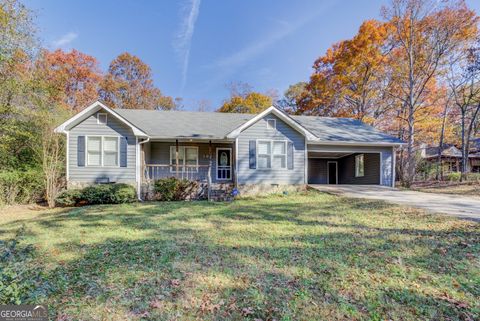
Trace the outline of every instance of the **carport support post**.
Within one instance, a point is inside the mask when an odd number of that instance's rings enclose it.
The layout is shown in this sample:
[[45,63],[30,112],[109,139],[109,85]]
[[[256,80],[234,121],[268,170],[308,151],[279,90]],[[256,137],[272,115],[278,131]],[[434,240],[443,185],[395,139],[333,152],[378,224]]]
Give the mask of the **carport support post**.
[[176,141],[176,152],[175,156],[176,160],[176,176],[178,179],[179,165],[179,147],[178,138]]

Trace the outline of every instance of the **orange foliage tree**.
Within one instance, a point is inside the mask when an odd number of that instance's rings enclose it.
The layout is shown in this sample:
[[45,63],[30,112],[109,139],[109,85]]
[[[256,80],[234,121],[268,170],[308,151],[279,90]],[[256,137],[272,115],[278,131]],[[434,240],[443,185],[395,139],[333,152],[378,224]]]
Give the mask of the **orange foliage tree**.
[[97,99],[97,95],[98,87],[102,77],[97,61],[94,57],[83,53],[74,49],[68,53],[59,49],[52,52],[44,50],[36,63],[36,68],[37,76],[44,80],[48,88],[51,98],[53,102],[66,109],[73,112],[77,112],[86,107],[88,104]]
[[110,106],[114,108],[139,109],[171,109],[175,108],[175,103],[172,97],[162,95],[161,91],[153,84],[152,73],[150,67],[137,57],[126,52],[121,54],[111,62],[108,72],[101,84],[99,93],[101,98]]

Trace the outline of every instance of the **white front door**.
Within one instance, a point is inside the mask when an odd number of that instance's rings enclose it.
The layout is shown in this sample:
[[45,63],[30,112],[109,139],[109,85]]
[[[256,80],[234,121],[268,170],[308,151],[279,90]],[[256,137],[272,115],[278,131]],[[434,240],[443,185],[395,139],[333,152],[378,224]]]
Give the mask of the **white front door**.
[[219,180],[231,180],[232,170],[232,149],[230,148],[217,148],[216,151],[216,179]]

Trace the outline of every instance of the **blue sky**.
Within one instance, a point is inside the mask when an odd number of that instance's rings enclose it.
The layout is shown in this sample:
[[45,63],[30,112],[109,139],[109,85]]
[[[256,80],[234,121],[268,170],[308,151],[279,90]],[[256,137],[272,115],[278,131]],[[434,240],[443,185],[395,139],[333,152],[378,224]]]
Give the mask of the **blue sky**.
[[[313,62],[333,43],[353,36],[364,19],[379,18],[380,7],[388,1],[372,0],[365,1],[329,0],[242,0],[216,1],[212,0],[147,1],[143,0],[84,0],[80,1],[50,0],[28,0],[24,3],[36,12],[40,36],[45,46],[51,49],[60,48],[66,50],[74,48],[97,58],[102,69],[106,70],[109,64],[118,54],[127,51],[138,56],[152,68],[155,82],[165,95],[184,98],[185,109],[196,109],[200,100],[209,100],[211,110],[215,110],[228,95],[227,84],[233,81],[247,82],[257,91],[277,90],[280,94],[291,84],[308,79]],[[468,5],[479,13],[480,1],[469,0]]]

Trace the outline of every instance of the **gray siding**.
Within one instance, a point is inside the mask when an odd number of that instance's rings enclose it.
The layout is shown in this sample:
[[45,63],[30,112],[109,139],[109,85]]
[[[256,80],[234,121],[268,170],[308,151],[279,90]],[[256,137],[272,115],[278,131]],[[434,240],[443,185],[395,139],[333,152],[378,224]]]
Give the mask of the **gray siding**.
[[[97,124],[97,115],[94,114],[70,130],[69,137],[69,182],[94,183],[98,178],[108,177],[111,181],[129,183],[134,183],[136,180],[136,138],[133,134],[132,130],[126,125],[119,121],[111,115],[108,115],[107,125]],[[127,151],[127,167],[91,167],[93,166],[78,167],[77,162],[77,136],[97,136],[99,135],[112,136],[122,136],[127,137],[128,142]]]
[[[146,164],[163,164],[165,165],[170,164],[170,146],[175,146],[175,142],[153,142],[149,144],[149,157],[146,153]],[[198,147],[198,165],[209,165],[209,143],[179,143],[179,146],[194,146]],[[212,154],[213,158],[212,167],[212,182],[233,182],[233,174],[232,176],[232,180],[226,180],[216,181],[216,149],[220,147],[232,149],[232,170],[235,164],[234,154],[234,149],[233,144],[222,144],[212,143]],[[171,175],[175,175],[174,173]]]
[[338,164],[338,176],[339,184],[361,184],[365,185],[372,184],[376,185],[380,184],[380,154],[363,153],[364,157],[364,176],[360,177],[355,177],[355,155],[359,154],[353,154],[339,159]]
[[[243,131],[238,137],[238,167],[237,171],[238,179],[238,184],[305,184],[305,141],[304,136],[274,115],[270,114]],[[259,139],[285,140],[293,142],[294,152],[294,169],[249,169],[249,141]],[[272,130],[267,128],[267,119],[276,119],[276,129]]]
[[[392,186],[392,180],[394,176],[393,159],[393,148],[391,147],[358,146],[341,146],[308,144],[308,151],[329,152],[341,152],[364,153],[380,153],[380,158],[376,161],[382,164],[380,171],[381,179],[381,184],[385,186]],[[365,161],[365,169],[371,166],[375,163],[375,159],[369,160],[367,165],[367,158]],[[375,173],[369,170],[372,174],[368,183],[368,184],[376,178]],[[341,165],[339,162],[339,183],[342,183],[341,172]],[[344,177],[343,181],[346,182],[348,178]],[[354,176],[354,164],[353,166],[353,176]],[[350,165],[349,170],[352,169]],[[359,182],[358,184],[363,184]]]

